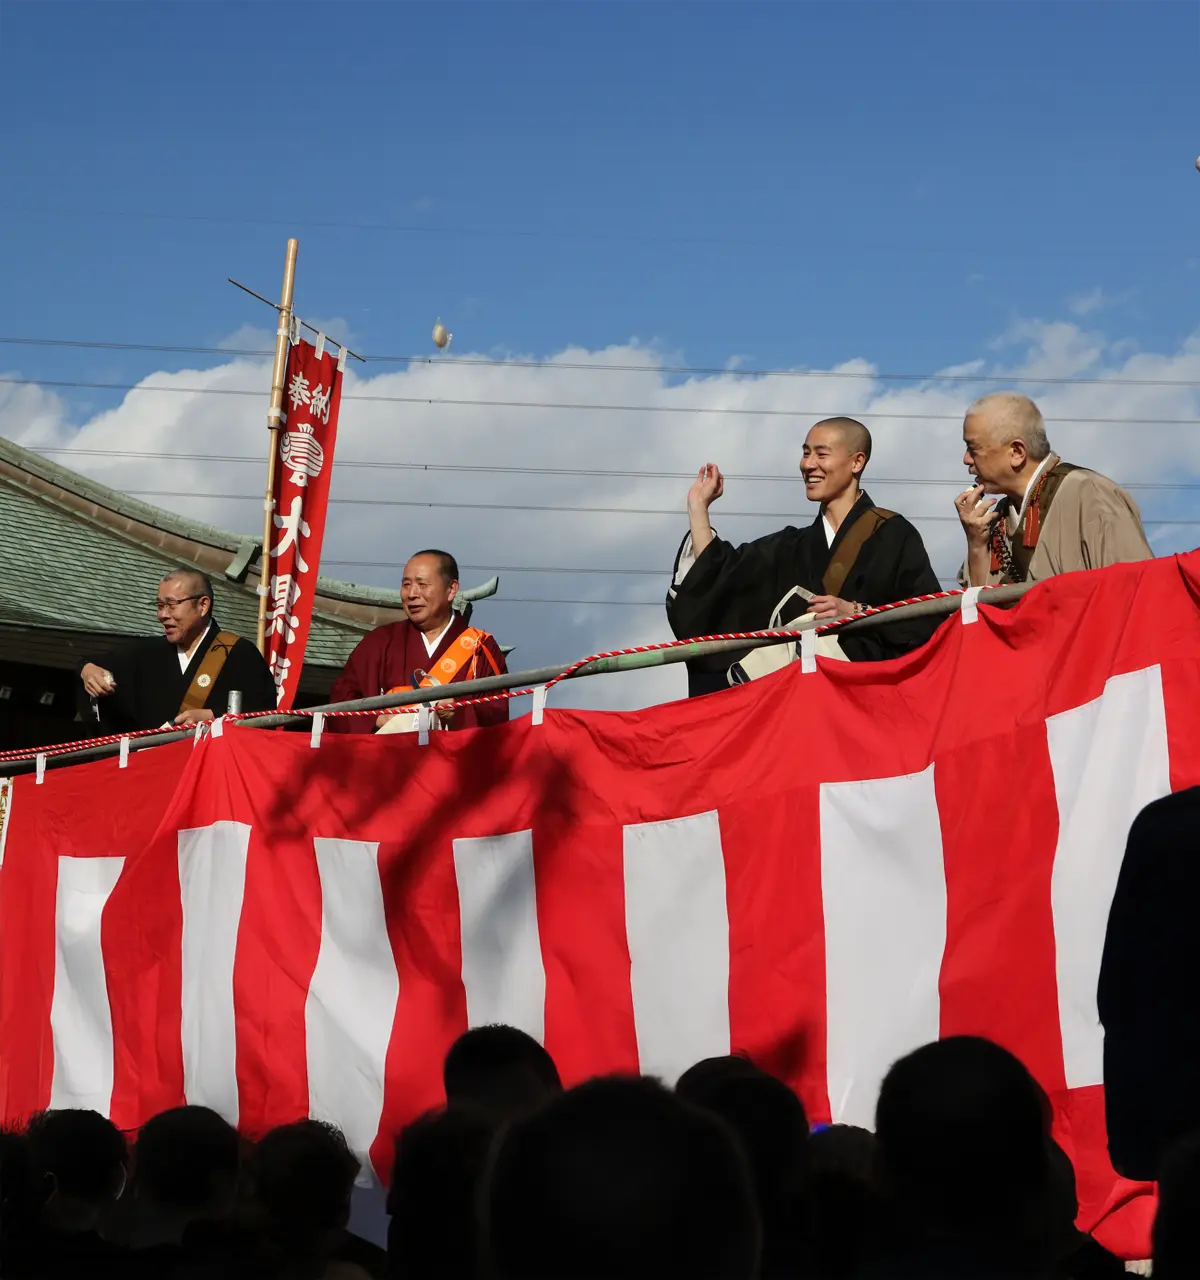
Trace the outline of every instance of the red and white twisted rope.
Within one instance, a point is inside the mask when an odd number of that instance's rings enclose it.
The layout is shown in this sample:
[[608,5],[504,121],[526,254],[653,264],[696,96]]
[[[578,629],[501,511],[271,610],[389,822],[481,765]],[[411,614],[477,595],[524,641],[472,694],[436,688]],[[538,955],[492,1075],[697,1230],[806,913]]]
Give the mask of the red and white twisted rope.
[[[582,668],[595,661],[673,649],[703,642],[766,639],[795,640],[803,633],[790,630],[777,629],[746,632],[734,632],[675,640],[596,653],[575,662],[545,684],[546,690],[568,679]],[[108,735],[38,748],[12,750],[0,752],[0,762],[35,760],[40,755],[48,759],[84,749],[120,743],[124,738],[130,741],[195,730],[190,726],[160,728]],[[854,621],[914,604],[960,596],[964,592],[956,589],[927,594],[864,609],[854,614],[832,620],[812,629],[819,635],[839,630]],[[532,694],[533,687],[504,690],[457,699],[442,699],[442,704],[458,708],[508,700]],[[384,712],[404,712],[421,704],[407,704],[394,708],[326,711],[321,713],[327,719],[340,717],[377,716]],[[222,719],[227,724],[245,722],[282,713],[268,710],[224,715]],[[318,713],[310,709],[295,709],[285,713],[298,717],[310,717]],[[210,722],[201,722],[200,732],[207,732]]]

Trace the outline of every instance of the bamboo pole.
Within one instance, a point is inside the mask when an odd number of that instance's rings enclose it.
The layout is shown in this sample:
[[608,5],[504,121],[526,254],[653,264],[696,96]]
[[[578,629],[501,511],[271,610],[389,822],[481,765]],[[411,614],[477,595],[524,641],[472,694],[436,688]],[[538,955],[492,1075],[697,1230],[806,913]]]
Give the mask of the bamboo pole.
[[262,654],[266,655],[266,622],[270,576],[269,551],[273,529],[274,489],[278,455],[279,432],[283,416],[284,384],[286,373],[294,294],[295,271],[298,252],[298,239],[290,238],[287,243],[285,269],[278,313],[278,328],[272,379],[270,406],[268,412],[269,449],[264,508],[263,536],[260,562],[257,628],[257,647]]

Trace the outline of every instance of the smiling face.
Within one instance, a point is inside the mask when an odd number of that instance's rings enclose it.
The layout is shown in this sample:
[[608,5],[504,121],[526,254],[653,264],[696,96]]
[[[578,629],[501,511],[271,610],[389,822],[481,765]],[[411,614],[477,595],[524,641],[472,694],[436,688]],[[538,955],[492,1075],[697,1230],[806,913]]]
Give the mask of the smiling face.
[[804,445],[800,469],[804,478],[807,497],[814,502],[827,503],[857,487],[858,478],[866,464],[865,452],[853,450],[847,442],[846,433],[838,427],[818,425],[809,430]]
[[212,600],[202,589],[202,584],[198,579],[181,574],[168,577],[160,583],[156,603],[156,613],[166,639],[172,644],[187,650],[207,627],[211,616]]
[[406,564],[401,586],[402,601],[408,617],[415,627],[424,633],[436,634],[450,622],[453,601],[459,590],[459,582],[445,578],[440,558],[430,555],[416,555]]

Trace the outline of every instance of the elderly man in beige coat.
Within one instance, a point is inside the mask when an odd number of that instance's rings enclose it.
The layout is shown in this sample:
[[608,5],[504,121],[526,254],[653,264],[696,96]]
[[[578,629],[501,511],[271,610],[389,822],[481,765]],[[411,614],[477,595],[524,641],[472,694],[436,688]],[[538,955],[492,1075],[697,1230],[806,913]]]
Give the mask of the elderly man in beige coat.
[[[999,392],[982,397],[969,407],[964,423],[965,462],[978,483],[955,501],[967,540],[967,555],[958,579],[964,587],[1040,580],[1062,573],[1154,558],[1132,497],[1107,478],[1091,470],[1065,463],[1050,449],[1041,412],[1030,398],[1011,392]],[[1000,495],[986,500],[984,494]]]

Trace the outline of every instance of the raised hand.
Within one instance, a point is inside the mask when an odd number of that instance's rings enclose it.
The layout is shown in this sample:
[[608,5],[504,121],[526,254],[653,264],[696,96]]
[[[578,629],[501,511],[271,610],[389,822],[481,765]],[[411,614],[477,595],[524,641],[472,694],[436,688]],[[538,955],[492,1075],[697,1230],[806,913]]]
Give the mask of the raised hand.
[[700,468],[696,480],[688,491],[687,503],[689,511],[706,511],[711,504],[722,496],[724,491],[724,478],[716,464],[706,463]]
[[998,517],[995,498],[983,501],[984,488],[980,484],[958,496],[955,502],[957,511],[969,544],[977,547],[987,544],[992,526]]

